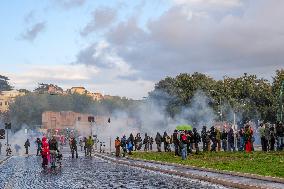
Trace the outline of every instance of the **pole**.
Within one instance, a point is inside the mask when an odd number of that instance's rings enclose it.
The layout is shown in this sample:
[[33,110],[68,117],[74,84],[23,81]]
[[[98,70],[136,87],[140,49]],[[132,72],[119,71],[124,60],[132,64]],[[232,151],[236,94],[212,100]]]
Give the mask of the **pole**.
[[223,122],[223,116],[222,113],[223,115],[222,108],[222,100],[220,95],[220,114],[221,122]]
[[234,126],[235,129],[236,126],[236,113],[234,112],[233,122]]
[[9,129],[7,129],[7,148],[9,144],[8,135]]

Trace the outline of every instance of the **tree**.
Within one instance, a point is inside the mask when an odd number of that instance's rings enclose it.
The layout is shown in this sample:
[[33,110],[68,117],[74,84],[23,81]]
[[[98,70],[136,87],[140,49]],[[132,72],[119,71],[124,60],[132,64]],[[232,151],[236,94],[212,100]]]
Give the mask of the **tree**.
[[[259,78],[255,75],[245,74],[239,77],[235,78],[226,77],[222,80],[216,80],[204,74],[198,73],[189,74],[185,73],[177,75],[175,78],[168,77],[158,82],[155,86],[154,91],[150,92],[149,96],[156,104],[165,106],[164,111],[173,117],[181,112],[179,111],[187,106],[192,102],[192,98],[196,92],[200,90],[204,92],[210,99],[208,106],[212,108],[217,113],[221,107],[224,112],[237,112],[243,120],[255,120],[262,119],[266,121],[274,122],[276,119],[275,97],[273,91],[279,89],[279,78],[284,77],[283,71],[277,71],[277,75],[274,80],[275,85],[274,87],[266,80],[262,78]],[[228,115],[223,114],[225,120],[229,119]]]
[[8,91],[13,89],[13,88],[9,83],[9,78],[5,76],[1,75],[0,76],[0,91]]

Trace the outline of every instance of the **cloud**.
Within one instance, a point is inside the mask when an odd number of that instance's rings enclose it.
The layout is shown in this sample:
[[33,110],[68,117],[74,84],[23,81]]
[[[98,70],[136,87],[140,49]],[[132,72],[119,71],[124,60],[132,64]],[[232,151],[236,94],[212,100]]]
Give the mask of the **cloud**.
[[84,28],[81,32],[81,36],[86,36],[95,31],[107,28],[109,26],[115,21],[116,17],[116,11],[113,9],[105,7],[96,9],[92,14],[92,19]]
[[135,73],[136,71],[132,69],[130,65],[125,62],[122,58],[118,56],[114,48],[110,47],[109,43],[108,43],[104,41],[100,41],[100,42],[92,44],[93,45],[88,46],[84,49],[77,55],[77,60],[73,63],[76,64],[80,64],[91,65],[104,69],[115,69],[119,70],[119,73],[125,75],[125,76],[130,75]]
[[84,5],[86,1],[87,0],[54,0],[54,2],[58,4],[61,7],[65,9],[69,9],[79,7]]
[[29,24],[30,22],[34,21],[35,17],[35,11],[33,10],[31,10],[24,18],[25,23]]
[[242,4],[242,0],[173,0],[174,3],[178,5],[198,6],[202,6],[211,7],[211,8],[217,6],[224,8],[225,7],[232,7],[241,6]]
[[21,39],[27,40],[30,41],[34,41],[37,36],[42,32],[43,32],[46,27],[46,22],[39,22],[34,24],[21,35]]
[[[108,43],[110,49],[132,69],[135,70],[136,77],[131,76],[123,76],[120,78],[128,78],[132,80],[137,77],[145,80],[156,81],[166,76],[173,76],[182,72],[200,72],[207,73],[216,78],[220,79],[223,75],[236,76],[246,72],[256,74],[270,79],[276,69],[283,68],[284,53],[284,23],[280,20],[284,20],[284,14],[280,7],[284,6],[284,1],[249,1],[245,3],[242,1],[213,1],[208,1],[216,7],[225,7],[220,9],[223,14],[219,14],[206,8],[194,9],[190,9],[188,5],[178,4],[174,5],[155,20],[150,20],[146,22],[146,29],[139,26],[137,18],[131,17],[127,21],[122,21],[108,29],[104,36],[104,40]],[[77,63],[93,65],[100,67],[106,66],[99,64],[94,59],[91,61],[83,61],[85,56],[84,53],[86,49],[83,49],[77,57]],[[207,1],[201,1],[189,1],[193,3],[205,4]],[[95,53],[94,49],[89,49],[92,55]],[[93,43],[89,46],[97,45]]]

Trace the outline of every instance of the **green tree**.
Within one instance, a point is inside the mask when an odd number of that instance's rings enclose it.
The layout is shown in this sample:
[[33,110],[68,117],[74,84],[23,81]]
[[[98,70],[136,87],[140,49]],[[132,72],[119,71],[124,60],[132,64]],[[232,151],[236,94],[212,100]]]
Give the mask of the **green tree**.
[[9,83],[9,78],[5,76],[1,75],[0,76],[0,92],[3,91],[8,91],[13,89],[13,88]]

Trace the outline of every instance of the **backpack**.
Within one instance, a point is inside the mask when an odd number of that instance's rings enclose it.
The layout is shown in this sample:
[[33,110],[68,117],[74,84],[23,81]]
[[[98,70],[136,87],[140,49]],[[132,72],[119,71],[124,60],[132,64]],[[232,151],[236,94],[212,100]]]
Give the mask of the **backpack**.
[[115,147],[120,147],[121,146],[121,142],[118,140],[116,140],[115,143]]
[[187,142],[187,136],[186,135],[182,135],[181,139],[183,142]]
[[166,143],[170,144],[171,142],[171,138],[168,136],[167,135],[165,141],[166,139]]

